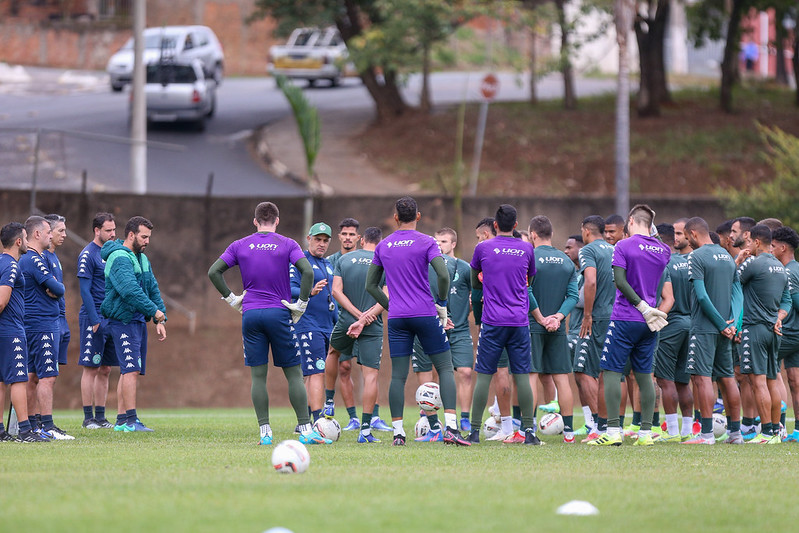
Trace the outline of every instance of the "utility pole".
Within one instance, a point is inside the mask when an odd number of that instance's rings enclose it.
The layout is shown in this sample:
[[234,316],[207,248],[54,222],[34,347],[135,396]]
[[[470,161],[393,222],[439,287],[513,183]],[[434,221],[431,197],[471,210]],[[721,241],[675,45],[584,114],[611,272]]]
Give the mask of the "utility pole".
[[146,0],[133,0],[134,66],[133,70],[131,124],[131,183],[132,191],[136,194],[145,194],[147,190],[147,150],[146,105],[144,92],[145,70],[143,59],[144,44],[143,35],[146,17]]

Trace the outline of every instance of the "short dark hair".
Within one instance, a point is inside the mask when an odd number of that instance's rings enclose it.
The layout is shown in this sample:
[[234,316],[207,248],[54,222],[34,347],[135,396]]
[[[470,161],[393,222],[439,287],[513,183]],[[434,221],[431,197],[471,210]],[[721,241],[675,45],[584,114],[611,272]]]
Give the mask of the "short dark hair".
[[728,235],[731,231],[732,225],[734,221],[732,220],[727,220],[720,224],[716,229],[716,233],[720,235]]
[[529,225],[529,230],[537,234],[539,238],[546,239],[551,239],[553,232],[552,224],[549,218],[543,215],[539,215],[532,218]]
[[656,227],[658,234],[664,242],[673,243],[675,236],[674,225],[666,223],[661,223],[656,225]]
[[756,223],[759,225],[765,225],[769,227],[773,231],[783,226],[782,222],[778,219],[774,218],[766,218]]
[[254,217],[259,225],[266,225],[273,224],[279,216],[279,209],[273,202],[261,202],[256,207]]
[[512,231],[517,221],[517,211],[511,204],[501,204],[497,210],[494,218],[499,231],[506,232]]
[[712,243],[715,244],[719,245],[720,243],[720,239],[719,235],[715,232],[711,231],[709,234]]
[[799,235],[793,228],[786,226],[781,226],[772,232],[772,242],[777,241],[784,243],[794,250],[799,249]]
[[750,231],[752,227],[756,226],[756,221],[750,217],[743,216],[737,218],[732,221],[734,222],[738,222],[741,228],[742,232]]
[[452,242],[457,242],[457,233],[454,229],[447,227],[446,227],[439,230],[434,234],[438,235],[445,234],[450,235]]
[[377,227],[369,227],[365,229],[363,236],[364,242],[371,244],[378,244],[382,238],[382,230]]
[[637,204],[630,210],[629,217],[633,219],[637,223],[646,226],[648,229],[654,221],[655,216],[655,212],[652,208],[645,204]]
[[46,224],[49,229],[49,224],[46,219],[40,216],[36,215],[32,215],[26,220],[24,224],[26,232],[28,236],[32,236],[34,231],[38,230],[41,226]]
[[357,230],[358,230],[360,225],[358,221],[357,220],[353,218],[347,217],[342,220],[339,224],[339,228],[340,230],[346,227],[353,227]]
[[22,223],[16,222],[11,222],[0,228],[0,241],[3,247],[7,248],[11,247],[18,238],[20,238],[25,227]]
[[105,212],[98,212],[95,216],[92,222],[92,229],[98,228],[99,230],[103,226],[105,222],[111,221],[114,222],[115,220],[113,214]]
[[522,235],[518,230],[514,229],[512,231],[512,237],[518,239],[522,239]]
[[687,233],[691,231],[695,231],[701,235],[705,234],[709,234],[710,230],[706,221],[700,217],[693,217],[688,220],[685,224],[684,231]]
[[486,217],[482,219],[481,219],[475,227],[475,229],[478,229],[484,226],[491,228],[493,227],[494,219],[493,217]]
[[582,244],[584,243],[582,237],[582,235],[578,234],[574,234],[576,235],[570,235],[567,240],[574,240],[578,243]]
[[50,224],[51,228],[55,226],[55,224],[59,223],[60,222],[66,222],[66,220],[64,216],[56,214],[47,214],[49,215],[44,215],[44,219]]
[[418,209],[417,201],[409,196],[405,196],[396,201],[395,207],[399,222],[404,223],[412,222],[417,219]]
[[617,214],[613,214],[609,216],[604,220],[604,226],[611,225],[625,225],[625,219],[621,215]]
[[598,215],[591,215],[585,218],[584,218],[581,224],[582,227],[588,227],[592,233],[603,234],[605,227],[605,223],[604,218]]
[[151,231],[153,229],[153,225],[151,221],[144,217],[140,216],[134,216],[126,222],[124,233],[125,239],[130,233],[134,233],[136,236],[140,231],[140,227],[143,226]]
[[754,241],[755,239],[759,240],[764,244],[771,244],[772,240],[772,232],[770,228],[766,225],[762,224],[756,224],[749,230],[750,234],[750,238]]

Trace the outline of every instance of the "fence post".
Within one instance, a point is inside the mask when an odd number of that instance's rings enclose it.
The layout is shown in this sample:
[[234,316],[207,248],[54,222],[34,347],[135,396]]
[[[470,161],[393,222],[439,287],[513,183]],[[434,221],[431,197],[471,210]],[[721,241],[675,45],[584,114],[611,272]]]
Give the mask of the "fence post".
[[30,200],[30,213],[33,214],[36,209],[36,200],[37,184],[39,160],[41,129],[37,127],[36,134],[36,138],[34,150],[34,158],[32,176]]

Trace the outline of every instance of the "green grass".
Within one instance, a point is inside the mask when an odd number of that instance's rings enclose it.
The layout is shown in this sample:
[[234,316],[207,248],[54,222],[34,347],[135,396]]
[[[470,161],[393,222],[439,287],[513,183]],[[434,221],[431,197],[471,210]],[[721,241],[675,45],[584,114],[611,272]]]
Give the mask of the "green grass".
[[[558,437],[545,437],[547,445],[539,448],[491,443],[457,449],[438,444],[410,443],[405,449],[392,448],[389,436],[378,445],[358,445],[350,432],[332,446],[311,446],[311,468],[303,475],[281,475],[273,471],[270,460],[272,447],[257,447],[257,429],[251,410],[213,410],[143,411],[142,418],[157,431],[151,434],[74,430],[76,441],[33,445],[5,443],[0,447],[0,499],[4,504],[3,531],[35,527],[37,531],[263,531],[279,525],[298,533],[369,531],[566,531],[581,527],[591,531],[622,531],[626,526],[657,531],[673,531],[680,527],[707,530],[743,531],[764,520],[770,531],[792,530],[791,512],[795,482],[789,470],[799,452],[793,445],[697,447],[665,444],[646,449],[626,444],[620,448],[595,449],[582,445],[563,445]],[[554,509],[573,499],[589,500],[601,510],[598,519],[557,516]],[[275,441],[290,438],[295,421],[288,409],[274,409]],[[66,430],[78,427],[82,416],[75,412],[56,413],[57,422]],[[407,409],[406,429],[412,430],[413,410]]]

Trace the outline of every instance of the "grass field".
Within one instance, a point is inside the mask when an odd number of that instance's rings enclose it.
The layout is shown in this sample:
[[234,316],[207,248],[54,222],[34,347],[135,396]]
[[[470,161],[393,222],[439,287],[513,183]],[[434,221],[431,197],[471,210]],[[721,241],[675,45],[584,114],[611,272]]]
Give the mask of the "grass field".
[[[273,471],[270,460],[272,447],[257,447],[257,428],[251,410],[212,410],[142,411],[141,416],[155,434],[76,430],[83,416],[76,412],[56,412],[57,423],[77,437],[75,441],[32,445],[0,444],[0,499],[3,505],[2,532],[34,527],[38,531],[227,531],[260,532],[279,525],[298,533],[368,531],[568,531],[679,530],[744,531],[762,524],[772,531],[793,531],[795,482],[790,469],[799,454],[799,446],[712,446],[659,445],[654,447],[591,448],[584,445],[565,445],[556,437],[545,437],[546,447],[484,443],[466,449],[411,442],[405,449],[392,448],[388,432],[380,445],[358,445],[349,431],[333,446],[310,446],[311,464],[305,475],[281,475]],[[555,515],[557,506],[574,499],[591,501],[601,512],[592,519]],[[272,419],[276,441],[291,438],[295,420],[289,409],[274,409]],[[418,411],[406,411],[409,436]]]

